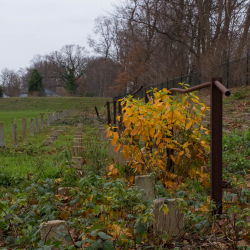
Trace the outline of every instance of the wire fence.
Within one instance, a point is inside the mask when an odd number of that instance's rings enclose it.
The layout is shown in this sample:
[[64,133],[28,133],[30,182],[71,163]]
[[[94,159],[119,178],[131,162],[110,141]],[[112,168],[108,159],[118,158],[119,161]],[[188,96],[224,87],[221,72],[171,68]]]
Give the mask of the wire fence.
[[[211,81],[211,75],[222,77],[223,81],[223,85],[229,89],[235,87],[246,86],[250,84],[249,63],[249,50],[246,57],[238,59],[239,60],[229,61],[229,60],[225,63],[217,66],[213,68],[213,73],[206,76],[206,75],[199,72],[190,73],[190,74],[171,79],[164,82],[159,83],[155,85],[143,87],[139,92],[134,95],[134,98],[138,99],[139,98],[144,98],[146,92],[153,88],[160,90],[164,88],[170,89],[171,88],[180,88],[179,82],[183,83],[183,82],[187,83],[191,87],[199,85],[205,82]],[[117,100],[129,95],[128,93],[123,95],[117,96],[112,99]]]

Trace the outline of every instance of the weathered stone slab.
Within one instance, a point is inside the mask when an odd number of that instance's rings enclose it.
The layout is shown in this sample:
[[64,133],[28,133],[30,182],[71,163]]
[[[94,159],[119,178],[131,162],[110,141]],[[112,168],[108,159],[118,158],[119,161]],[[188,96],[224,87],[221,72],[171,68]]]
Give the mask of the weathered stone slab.
[[36,118],[36,133],[39,133],[39,118]]
[[26,117],[23,117],[22,120],[22,130],[23,142],[26,143],[27,141],[27,122]]
[[[184,227],[184,216],[183,211],[179,204],[183,199],[170,199],[160,198],[162,199],[157,199],[153,201],[153,211],[155,220],[154,227],[154,233],[157,235],[158,232],[165,232],[170,236],[175,236],[179,234],[183,231]],[[167,206],[169,210],[167,214],[165,216],[163,209],[160,210],[161,206],[165,204]]]
[[62,187],[58,188],[58,194],[62,196],[64,195],[65,196],[70,196],[70,191],[74,188],[70,187]]
[[72,156],[77,157],[82,157],[83,153],[83,146],[73,146],[72,149]]
[[146,200],[155,199],[155,192],[154,188],[155,186],[155,182],[154,177],[152,177],[149,175],[142,175],[140,176],[135,176],[135,184],[139,189],[143,189],[144,191],[144,195],[143,199]]
[[44,121],[43,117],[44,113],[40,113],[41,119],[40,127],[41,126],[40,128],[42,129],[40,130],[44,129]]
[[[60,232],[65,233],[63,234],[68,235],[70,234],[68,230],[67,224],[65,221],[61,220],[52,220],[54,221],[49,221],[46,223],[41,223],[40,225],[42,228],[40,232],[41,238],[46,244],[47,239],[51,239],[51,242],[53,242],[57,240],[59,240],[59,236],[57,232],[57,230]],[[66,245],[70,245],[74,243],[72,242],[66,241],[63,237],[62,243]],[[53,239],[54,238],[56,239]]]
[[83,163],[83,158],[81,157],[72,157],[73,167],[76,169],[80,169],[78,170],[82,169]]
[[0,147],[5,147],[4,132],[4,122],[2,121],[0,121]]
[[14,148],[18,147],[17,138],[17,126],[16,122],[12,122],[12,134],[13,146]]
[[30,136],[34,137],[34,118],[31,118],[30,127]]
[[105,127],[99,127],[98,132],[99,139],[100,141],[104,141],[108,139],[107,136],[107,132]]

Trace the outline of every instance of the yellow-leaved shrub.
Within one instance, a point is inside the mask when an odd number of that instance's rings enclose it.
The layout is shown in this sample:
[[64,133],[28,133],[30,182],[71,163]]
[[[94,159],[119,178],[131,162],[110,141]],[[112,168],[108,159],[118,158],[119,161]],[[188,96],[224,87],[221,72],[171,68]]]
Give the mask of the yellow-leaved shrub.
[[[135,99],[131,96],[127,98],[122,99],[123,115],[117,119],[122,121],[123,130],[119,133],[114,131],[111,125],[108,129],[108,136],[113,138],[112,143],[116,151],[123,147],[123,155],[129,162],[129,167],[137,174],[145,174],[154,172],[164,180],[167,175],[171,172],[183,176],[188,176],[191,169],[198,168],[206,164],[209,150],[208,131],[202,124],[202,120],[208,107],[205,106],[194,93],[172,95],[171,92],[166,89],[161,90],[153,89],[151,99],[147,104],[143,99]],[[183,83],[182,87],[187,88]]]

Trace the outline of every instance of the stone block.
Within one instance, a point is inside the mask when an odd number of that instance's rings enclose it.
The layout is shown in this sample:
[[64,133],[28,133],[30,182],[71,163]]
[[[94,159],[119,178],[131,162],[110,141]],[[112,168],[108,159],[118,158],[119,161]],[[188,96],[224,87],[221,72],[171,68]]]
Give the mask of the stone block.
[[96,117],[94,120],[94,126],[98,126],[97,127],[99,126],[99,121]]
[[34,137],[34,118],[31,118],[30,127],[30,136]]
[[4,132],[4,122],[2,121],[0,121],[0,147],[5,147]]
[[123,152],[122,146],[119,151],[118,158],[118,162],[120,166],[127,166],[130,160],[130,157],[127,161],[126,159],[123,155],[123,154],[122,150]]
[[75,142],[74,140],[73,145],[74,146],[83,146],[83,143],[81,142]]
[[77,157],[82,157],[83,153],[83,146],[73,146],[72,149],[72,156]]
[[56,139],[56,137],[47,137],[46,140],[47,142],[51,142],[50,143],[55,141]]
[[39,133],[39,118],[36,118],[36,133]]
[[156,199],[155,198],[155,192],[154,188],[155,186],[155,182],[154,177],[152,177],[149,175],[142,175],[140,176],[135,176],[135,184],[139,189],[143,189],[144,191],[143,201],[144,200]]
[[83,163],[83,158],[81,157],[72,157],[73,167],[76,169],[82,169]]
[[74,144],[75,142],[79,143],[83,143],[83,138],[81,137],[76,137],[78,138],[74,138]]
[[44,128],[44,121],[43,117],[44,113],[40,113],[41,119],[40,127],[42,131]]
[[[155,220],[154,227],[154,232],[157,236],[158,233],[163,234],[161,233],[166,233],[170,236],[176,236],[182,232],[184,228],[184,217],[183,210],[179,203],[184,199],[170,199],[160,198],[162,199],[157,199],[153,201],[153,212]],[[163,209],[160,209],[162,205],[166,204],[169,210],[167,214],[165,216]]]
[[27,122],[26,117],[23,117],[22,120],[22,130],[23,142],[26,143],[27,141]]
[[[68,230],[67,224],[65,221],[61,220],[52,220],[54,221],[49,221],[46,223],[41,223],[40,226],[42,228],[40,232],[41,238],[45,243],[48,239],[51,239],[51,242],[53,242],[57,240],[60,240],[57,231],[64,233],[66,235],[70,235],[69,231]],[[63,237],[62,239],[62,243],[66,245],[70,245],[74,243],[72,242],[66,241]]]
[[99,127],[98,134],[100,142],[101,141],[103,141],[108,140],[107,136],[107,132],[105,127]]
[[74,188],[70,187],[62,187],[58,188],[58,195],[65,196],[70,196],[70,191]]
[[12,122],[12,132],[13,146],[14,148],[18,147],[17,138],[17,126],[16,122]]

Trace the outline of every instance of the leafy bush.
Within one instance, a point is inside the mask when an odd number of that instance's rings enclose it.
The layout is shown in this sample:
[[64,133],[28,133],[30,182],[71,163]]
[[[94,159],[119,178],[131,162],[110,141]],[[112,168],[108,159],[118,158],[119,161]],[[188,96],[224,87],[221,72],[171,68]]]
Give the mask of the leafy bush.
[[[108,136],[113,138],[112,145],[116,144],[115,151],[118,151],[123,145],[123,154],[128,160],[130,157],[130,164],[134,171],[140,174],[147,173],[156,172],[165,178],[167,172],[174,172],[179,175],[187,175],[191,168],[203,166],[207,159],[207,154],[209,151],[209,143],[208,138],[209,132],[201,123],[206,111],[208,109],[193,92],[183,95],[178,95],[174,96],[166,89],[159,91],[155,89],[151,91],[153,95],[147,104],[141,99],[136,100],[131,96],[122,100],[123,112],[122,122],[124,127],[124,132],[120,135],[114,131],[112,127],[108,128]],[[187,84],[182,86],[187,88]],[[122,118],[118,117],[118,121]]]

